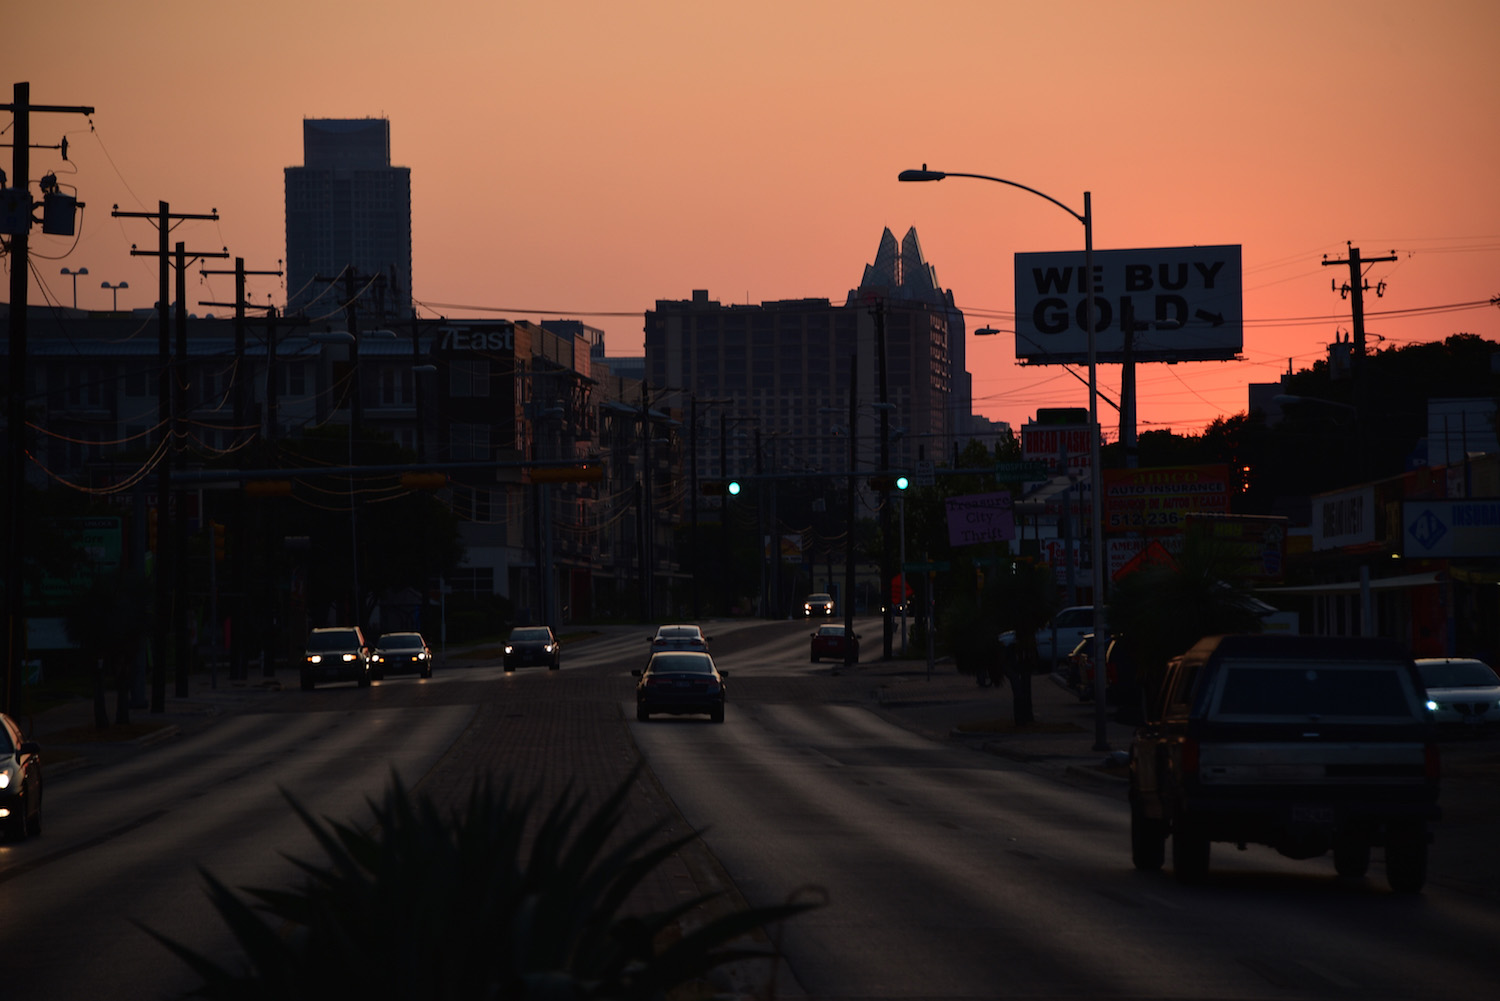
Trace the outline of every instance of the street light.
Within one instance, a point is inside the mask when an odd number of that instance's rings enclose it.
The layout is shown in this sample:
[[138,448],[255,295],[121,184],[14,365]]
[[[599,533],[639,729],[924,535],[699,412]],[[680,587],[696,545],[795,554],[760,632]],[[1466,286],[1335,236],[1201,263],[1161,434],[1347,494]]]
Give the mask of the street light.
[[[116,284],[112,284],[107,281],[101,282],[101,288],[112,290],[112,311],[118,311],[118,290],[128,288],[128,282],[123,281]],[[75,291],[76,289],[76,278],[75,280]]]
[[[1102,614],[1103,586],[1102,505],[1098,413],[1098,397],[1091,196],[1089,191],[1083,192],[1083,210],[1081,214],[1050,195],[1020,183],[988,175],[928,170],[925,163],[920,170],[904,170],[897,176],[900,182],[940,181],[947,177],[965,177],[995,182],[1024,190],[1056,205],[1084,226],[1085,256],[1084,267],[1089,379],[1090,464],[1093,614],[1095,645],[1094,664],[1104,665],[1107,646]],[[1108,750],[1105,709],[1106,695],[1106,671],[1095,670],[1095,751]]]
[[85,266],[74,271],[66,267],[62,267],[60,274],[67,276],[71,276],[73,280],[73,308],[77,309],[77,277],[88,274],[88,270]]

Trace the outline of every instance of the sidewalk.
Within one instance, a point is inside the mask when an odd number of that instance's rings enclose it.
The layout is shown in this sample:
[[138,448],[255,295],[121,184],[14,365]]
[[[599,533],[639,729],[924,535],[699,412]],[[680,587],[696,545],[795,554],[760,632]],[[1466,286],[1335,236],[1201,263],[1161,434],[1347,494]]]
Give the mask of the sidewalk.
[[930,675],[924,662],[894,661],[859,664],[849,673],[874,685],[874,708],[887,719],[931,738],[959,743],[1058,774],[1116,785],[1123,795],[1127,773],[1123,758],[1110,752],[1128,752],[1134,726],[1115,722],[1113,707],[1106,707],[1104,726],[1105,750],[1096,750],[1098,722],[1093,702],[1083,702],[1042,674],[1033,676],[1031,688],[1034,722],[1020,726],[1013,723],[1013,690],[1008,683],[1000,687],[980,687],[972,675],[959,675],[951,661],[936,661]]

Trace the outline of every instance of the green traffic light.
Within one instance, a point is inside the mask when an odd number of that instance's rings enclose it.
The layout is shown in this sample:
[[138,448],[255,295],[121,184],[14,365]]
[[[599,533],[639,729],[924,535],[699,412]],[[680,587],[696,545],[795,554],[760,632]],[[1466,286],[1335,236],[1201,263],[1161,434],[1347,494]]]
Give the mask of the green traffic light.
[[738,481],[730,481],[727,486],[727,492],[731,495],[739,495],[741,488]]
[[907,490],[909,483],[907,476],[898,476],[895,480],[895,485],[898,490]]

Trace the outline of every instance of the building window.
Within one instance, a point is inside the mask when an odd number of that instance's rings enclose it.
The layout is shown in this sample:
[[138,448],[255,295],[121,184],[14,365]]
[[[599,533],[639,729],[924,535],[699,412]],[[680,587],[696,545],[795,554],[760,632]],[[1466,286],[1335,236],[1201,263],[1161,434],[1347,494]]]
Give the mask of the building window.
[[393,406],[410,405],[414,399],[413,390],[413,374],[409,367],[401,366],[382,366],[379,373],[380,391],[380,403],[384,406]]
[[461,567],[455,569],[447,580],[453,593],[477,596],[494,594],[494,569],[487,567]]
[[450,425],[450,455],[455,460],[479,460],[489,458],[489,434],[490,430],[489,425],[454,423]]
[[450,395],[454,397],[484,398],[489,396],[489,363],[485,361],[454,361],[449,366]]
[[301,363],[282,363],[278,370],[278,390],[281,396],[302,396],[306,394],[306,366]]

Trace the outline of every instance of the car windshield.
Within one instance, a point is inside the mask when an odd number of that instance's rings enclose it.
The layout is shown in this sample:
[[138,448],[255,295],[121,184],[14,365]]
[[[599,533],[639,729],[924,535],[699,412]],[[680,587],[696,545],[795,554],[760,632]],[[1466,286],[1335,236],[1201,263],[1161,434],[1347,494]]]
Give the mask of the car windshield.
[[1054,623],[1058,628],[1092,628],[1093,609],[1089,608],[1074,608],[1060,611],[1055,618]]
[[381,646],[387,649],[419,649],[424,644],[419,634],[409,633],[402,634],[391,634],[381,638]]
[[651,673],[692,674],[713,674],[713,664],[711,659],[704,655],[686,654],[661,654],[653,658],[648,669]]
[[545,627],[537,627],[533,628],[517,628],[512,631],[510,639],[514,642],[546,642],[551,640],[551,634],[549,629]]
[[1426,688],[1433,689],[1500,686],[1500,679],[1490,667],[1481,661],[1471,660],[1467,661],[1442,661],[1419,663],[1418,667]]
[[1413,717],[1412,703],[1402,686],[1400,673],[1394,666],[1332,666],[1323,662],[1272,666],[1236,665],[1226,672],[1217,711],[1222,716],[1371,717]]
[[307,650],[315,652],[324,652],[353,649],[359,645],[352,630],[337,630],[326,632],[316,632],[310,635],[307,644]]
[[825,603],[831,601],[831,596],[826,593],[813,593],[815,594],[810,594],[807,600],[811,603]]

